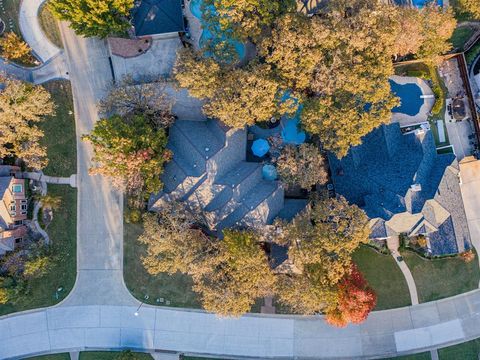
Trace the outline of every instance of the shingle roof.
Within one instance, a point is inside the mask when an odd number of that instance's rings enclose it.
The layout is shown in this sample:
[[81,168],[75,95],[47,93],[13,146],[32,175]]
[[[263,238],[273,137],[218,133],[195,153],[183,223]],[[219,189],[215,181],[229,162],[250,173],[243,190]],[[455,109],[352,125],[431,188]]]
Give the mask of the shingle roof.
[[379,221],[372,223],[372,237],[383,238],[385,233],[399,233],[424,232],[432,234],[432,249],[436,254],[458,252],[470,247],[470,240],[464,208],[459,185],[457,160],[453,154],[437,155],[433,136],[429,131],[423,134],[413,134],[402,135],[398,124],[383,125],[363,138],[363,143],[351,149],[346,157],[340,160],[333,155],[329,156],[335,190],[349,201],[363,208],[369,217],[383,219],[385,223]]
[[184,24],[181,4],[181,0],[142,0],[132,9],[133,24],[135,28],[135,35],[140,36],[151,35],[178,32],[184,31]]

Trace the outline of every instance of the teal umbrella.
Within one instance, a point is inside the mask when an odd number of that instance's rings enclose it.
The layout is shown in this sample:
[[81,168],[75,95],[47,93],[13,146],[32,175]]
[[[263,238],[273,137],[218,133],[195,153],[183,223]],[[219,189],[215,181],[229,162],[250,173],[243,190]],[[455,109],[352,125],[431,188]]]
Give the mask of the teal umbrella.
[[275,166],[271,164],[267,164],[263,166],[262,171],[263,178],[266,180],[270,180],[272,181],[277,179],[278,173],[277,175],[277,170]]

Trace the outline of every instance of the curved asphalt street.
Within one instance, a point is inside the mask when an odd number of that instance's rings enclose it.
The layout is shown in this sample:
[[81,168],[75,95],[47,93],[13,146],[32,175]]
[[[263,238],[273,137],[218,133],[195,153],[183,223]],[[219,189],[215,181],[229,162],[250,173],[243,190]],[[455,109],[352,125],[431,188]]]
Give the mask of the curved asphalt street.
[[480,336],[480,290],[439,301],[397,309],[372,313],[364,324],[338,329],[328,326],[320,316],[314,317],[270,315],[248,315],[238,319],[220,319],[213,315],[194,310],[141,306],[138,317],[134,315],[140,303],[132,297],[125,287],[123,279],[123,238],[122,197],[101,177],[88,175],[92,149],[79,139],[81,135],[89,131],[98,118],[96,105],[108,83],[112,80],[105,41],[78,37],[63,23],[62,29],[73,91],[77,131],[78,164],[77,275],[76,285],[68,297],[59,305],[0,317],[0,359],[21,358],[42,353],[102,349],[132,348],[155,351],[168,351],[231,357],[272,358],[374,358],[421,351],[461,342]]

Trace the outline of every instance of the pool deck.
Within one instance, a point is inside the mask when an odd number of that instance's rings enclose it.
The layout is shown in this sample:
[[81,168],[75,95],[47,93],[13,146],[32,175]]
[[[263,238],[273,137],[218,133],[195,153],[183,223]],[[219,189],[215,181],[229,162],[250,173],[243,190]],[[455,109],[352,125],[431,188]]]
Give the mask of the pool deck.
[[431,110],[434,105],[435,101],[434,97],[430,98],[429,96],[433,96],[434,94],[432,90],[426,82],[420,78],[400,76],[394,75],[389,78],[400,85],[411,84],[415,84],[419,86],[421,90],[423,96],[427,96],[427,98],[423,98],[423,104],[420,109],[417,115],[412,116],[402,113],[392,113],[392,122],[396,122],[400,123],[400,126],[403,127],[409,126],[427,121],[429,114]]
[[193,0],[187,0],[185,3],[185,15],[187,19],[189,26],[189,30],[191,37],[192,43],[194,47],[195,50],[200,50],[199,43],[203,29],[202,28],[200,20],[196,16],[195,17],[191,11],[190,5],[192,1]]

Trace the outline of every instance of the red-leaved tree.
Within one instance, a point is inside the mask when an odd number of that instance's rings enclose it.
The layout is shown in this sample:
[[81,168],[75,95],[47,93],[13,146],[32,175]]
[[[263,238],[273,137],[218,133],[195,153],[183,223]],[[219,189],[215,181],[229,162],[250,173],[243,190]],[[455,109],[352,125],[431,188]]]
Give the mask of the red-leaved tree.
[[370,288],[366,280],[356,266],[352,264],[352,270],[340,282],[338,286],[338,302],[337,306],[326,314],[326,322],[334,326],[343,327],[351,323],[359,324],[365,320],[376,305],[376,295],[372,288]]

